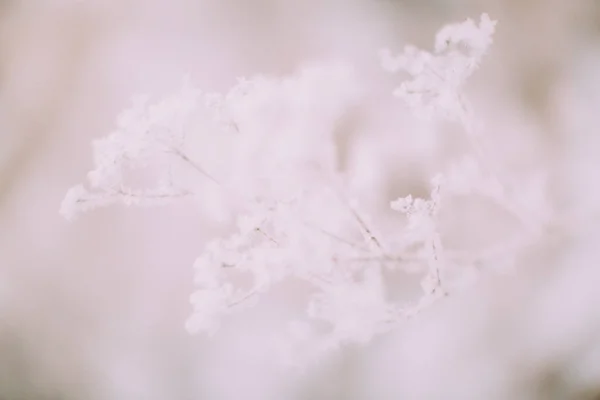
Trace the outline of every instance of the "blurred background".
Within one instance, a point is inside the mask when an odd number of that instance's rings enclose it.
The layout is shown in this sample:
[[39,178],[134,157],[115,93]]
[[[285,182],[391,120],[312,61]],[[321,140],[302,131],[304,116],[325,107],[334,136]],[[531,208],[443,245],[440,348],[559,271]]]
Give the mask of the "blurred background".
[[[600,2],[593,0],[145,0],[0,0],[0,399],[209,399],[281,400],[422,399],[600,399],[600,280],[597,217],[600,141]],[[377,65],[376,51],[383,46],[398,51],[407,43],[431,49],[435,32],[446,23],[478,18],[483,11],[498,21],[495,43],[467,89],[493,140],[495,152],[515,175],[549,170],[549,200],[568,219],[509,276],[484,279],[480,285],[440,305],[415,322],[366,346],[347,348],[301,376],[283,373],[259,350],[273,318],[280,318],[285,307],[266,304],[259,311],[233,318],[215,340],[188,336],[183,325],[190,311],[193,260],[219,224],[185,205],[154,209],[114,207],[98,210],[68,224],[57,212],[67,188],[82,181],[92,165],[90,140],[107,134],[132,95],[141,92],[158,96],[177,87],[186,72],[205,90],[227,90],[239,75],[292,73],[302,62],[338,57],[357,65],[364,77],[388,94],[395,83]],[[364,176],[365,186],[385,202],[405,191],[423,190],[429,172],[455,149],[452,134],[446,142],[431,144],[427,133],[405,128],[400,141],[384,122],[376,135],[354,138],[364,151],[349,163],[378,163]],[[367,118],[396,116],[393,105],[377,100],[363,105]]]

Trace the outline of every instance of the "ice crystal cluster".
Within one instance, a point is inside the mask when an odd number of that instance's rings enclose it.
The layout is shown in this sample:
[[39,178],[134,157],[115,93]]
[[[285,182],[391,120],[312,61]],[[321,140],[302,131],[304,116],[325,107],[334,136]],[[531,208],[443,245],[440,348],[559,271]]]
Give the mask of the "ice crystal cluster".
[[[146,97],[137,97],[131,108],[120,114],[114,133],[93,143],[95,168],[88,173],[87,186],[77,185],[67,193],[60,212],[70,219],[84,211],[111,204],[151,205],[191,198],[202,207],[204,202],[220,205],[235,216],[236,226],[230,235],[208,242],[194,264],[196,291],[190,297],[194,309],[185,326],[191,333],[215,334],[228,315],[255,304],[276,285],[295,280],[310,288],[306,290],[305,315],[292,316],[275,343],[288,361],[305,362],[347,343],[367,341],[456,290],[475,269],[486,267],[498,252],[485,251],[462,258],[446,247],[438,226],[438,215],[449,197],[477,193],[500,205],[519,218],[533,214],[522,209],[476,145],[477,136],[469,106],[461,91],[464,81],[476,70],[492,41],[495,24],[485,13],[478,23],[471,20],[447,26],[438,32],[433,53],[409,46],[397,57],[387,50],[380,53],[383,68],[391,72],[404,71],[409,78],[393,92],[420,117],[458,120],[474,143],[472,154],[457,161],[453,167],[432,177],[429,198],[405,197],[391,201],[391,208],[407,216],[393,235],[383,235],[348,186],[348,177],[339,167],[335,130],[337,121],[360,100],[364,90],[354,68],[341,63],[316,63],[305,66],[292,76],[282,78],[265,76],[242,79],[226,94],[202,93],[187,78],[179,90],[154,104]],[[408,304],[392,301],[384,274],[388,270],[420,275],[422,295]],[[539,221],[522,220],[530,228]],[[522,241],[512,241],[514,248]]]

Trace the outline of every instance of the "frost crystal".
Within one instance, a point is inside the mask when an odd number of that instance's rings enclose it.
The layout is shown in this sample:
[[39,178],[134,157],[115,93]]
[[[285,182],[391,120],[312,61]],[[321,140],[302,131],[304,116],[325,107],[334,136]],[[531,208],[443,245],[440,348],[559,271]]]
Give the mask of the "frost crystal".
[[[310,64],[291,77],[277,78],[262,76],[240,80],[227,94],[201,93],[187,79],[179,91],[152,105],[147,98],[139,98],[118,118],[117,129],[107,137],[93,142],[95,167],[88,175],[90,190],[79,184],[67,193],[60,212],[69,219],[83,211],[117,202],[128,204],[156,204],[192,196],[202,201],[213,195],[220,197],[238,221],[232,234],[209,242],[194,264],[196,290],[189,299],[194,310],[186,325],[188,331],[215,334],[227,315],[256,304],[271,288],[285,281],[300,281],[312,288],[307,294],[305,315],[293,317],[274,342],[286,361],[304,363],[348,342],[367,342],[376,334],[384,332],[476,278],[480,266],[492,265],[506,248],[506,242],[468,255],[447,246],[439,225],[449,198],[476,193],[489,197],[518,216],[525,215],[479,153],[461,158],[432,180],[429,198],[403,197],[392,202],[390,207],[407,217],[388,238],[354,197],[348,194],[348,177],[339,171],[334,131],[338,122],[361,98],[362,92],[356,72],[345,64]],[[463,83],[477,68],[492,39],[495,23],[484,13],[478,25],[472,21],[446,26],[437,34],[434,54],[408,46],[396,59],[384,51],[381,59],[386,70],[406,70],[412,77],[394,92],[420,115],[459,119],[471,134],[466,104],[460,93]],[[384,277],[384,272],[420,273],[422,295],[407,304],[392,300],[393,289]],[[137,189],[150,176],[154,182],[149,189]]]
[[425,118],[432,118],[436,116],[452,119],[465,118],[466,106],[461,96],[461,89],[466,80],[479,66],[482,58],[491,44],[496,22],[491,20],[487,14],[483,14],[478,26],[473,20],[469,19],[462,23],[447,25],[437,33],[435,41],[435,51],[432,53],[418,49],[412,46],[406,46],[403,53],[395,57],[386,48],[380,52],[382,66],[390,72],[405,71],[413,78],[404,83],[394,91],[394,95],[404,100],[418,116]]

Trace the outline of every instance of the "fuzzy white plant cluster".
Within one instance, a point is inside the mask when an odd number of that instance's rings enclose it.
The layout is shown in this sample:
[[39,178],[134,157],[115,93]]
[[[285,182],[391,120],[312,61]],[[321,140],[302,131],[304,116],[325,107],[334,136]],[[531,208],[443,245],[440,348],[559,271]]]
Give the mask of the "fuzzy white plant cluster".
[[[70,219],[83,211],[114,203],[149,205],[187,198],[202,200],[215,197],[236,215],[238,225],[231,235],[210,241],[194,265],[197,290],[190,298],[194,310],[186,325],[190,332],[216,333],[227,315],[253,305],[275,286],[291,280],[306,285],[306,313],[291,319],[276,343],[289,361],[302,363],[349,342],[366,342],[456,289],[475,264],[485,267],[498,252],[491,251],[460,257],[446,247],[438,226],[438,216],[448,197],[476,193],[486,196],[518,215],[525,215],[478,153],[458,161],[454,167],[432,178],[430,198],[403,197],[392,202],[391,207],[408,217],[393,236],[383,236],[356,199],[348,192],[348,177],[340,170],[335,135],[336,122],[362,98],[359,78],[352,68],[335,62],[308,65],[293,76],[282,78],[261,76],[241,81],[225,95],[200,92],[187,79],[180,90],[153,105],[141,97],[118,118],[116,131],[93,143],[95,167],[88,175],[88,188],[80,185],[68,191],[60,212]],[[445,27],[437,34],[434,54],[408,46],[400,56],[393,57],[388,50],[381,53],[383,66],[390,71],[405,70],[412,77],[393,92],[422,116],[448,118],[463,122],[468,135],[472,133],[467,104],[461,93],[462,84],[475,71],[491,42],[495,24],[485,13],[478,24],[471,20]],[[401,270],[421,276],[422,295],[410,304],[392,302],[384,272]],[[155,183],[147,185],[148,176]]]
[[444,27],[437,33],[435,40],[435,49],[433,53],[419,49],[413,46],[406,46],[403,53],[395,57],[387,50],[381,51],[382,64],[385,69],[392,72],[403,70],[409,73],[413,79],[405,82],[394,91],[394,95],[406,101],[418,116],[429,118],[439,116],[451,119],[459,119],[464,122],[468,120],[465,109],[466,105],[461,95],[461,88],[467,79],[479,66],[484,55],[491,44],[496,22],[491,20],[487,14],[482,14],[479,25],[470,19],[458,24],[451,24]]

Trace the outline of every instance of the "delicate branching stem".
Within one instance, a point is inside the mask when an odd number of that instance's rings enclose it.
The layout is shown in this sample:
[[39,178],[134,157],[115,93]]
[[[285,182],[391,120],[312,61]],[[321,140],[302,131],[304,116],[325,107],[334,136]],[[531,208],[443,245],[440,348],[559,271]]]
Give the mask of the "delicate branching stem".
[[261,234],[265,237],[270,241],[276,245],[279,246],[279,244],[272,236],[267,233],[262,229],[260,227],[257,227],[256,226],[255,231]]
[[[193,192],[185,190],[175,193],[151,193],[143,192],[137,193],[133,191],[129,191],[122,187],[108,191],[109,198],[116,199],[133,199],[137,201],[148,200],[161,200],[178,199],[186,197],[193,196]],[[100,201],[101,199],[97,197],[80,197],[75,200],[76,204],[83,204]]]
[[371,242],[378,248],[381,253],[385,254],[385,250],[381,243],[376,237],[365,221],[348,201],[338,188],[332,182],[331,188],[334,192],[340,201],[349,211],[354,220],[356,221],[360,228],[361,232],[366,239]]
[[194,193],[190,191],[185,190],[175,193],[149,193],[145,192],[137,193],[133,191],[128,191],[123,186],[113,192],[113,195],[126,198],[133,198],[141,200],[144,199],[159,200],[179,198],[186,197],[194,195]]
[[352,206],[348,204],[349,210],[361,228],[364,233],[365,233],[367,238],[375,244],[377,248],[383,252],[383,247],[366,223],[358,213]]
[[446,291],[443,287],[441,277],[440,267],[444,262],[444,251],[442,243],[439,234],[434,234],[431,240],[432,262],[432,267],[434,271],[436,281],[436,285],[433,290],[432,294],[436,292],[439,289],[445,296]]
[[359,257],[355,257],[344,259],[344,261],[353,262],[368,262],[391,263],[396,263],[401,264],[399,263],[417,262],[422,261],[422,257],[418,256],[392,256],[382,255],[380,256],[373,256]]
[[355,243],[340,236],[330,232],[320,227],[311,224],[307,222],[304,222],[305,226],[331,238],[358,250],[367,251],[361,244]]
[[252,297],[258,295],[258,290],[254,289],[248,292],[244,295],[239,298],[238,298],[227,303],[228,308],[234,307],[242,303]]
[[[173,148],[170,152],[181,158],[186,163],[199,173],[210,180],[224,190],[224,186],[211,174],[206,171],[206,170],[179,149]],[[352,214],[368,237],[376,244],[378,248],[382,249],[382,246],[372,233],[364,221],[352,207],[346,203]],[[359,245],[318,227],[305,223],[309,227],[340,242],[344,243],[352,247],[366,250]],[[260,233],[276,245],[279,245],[277,241],[261,229],[258,226],[255,230]]]
[[217,185],[222,187],[222,185],[214,176],[209,173],[202,167],[196,162],[189,158],[185,153],[180,150],[176,148],[172,148],[168,151],[179,157],[190,166],[195,170],[201,174],[206,178],[210,180]]

